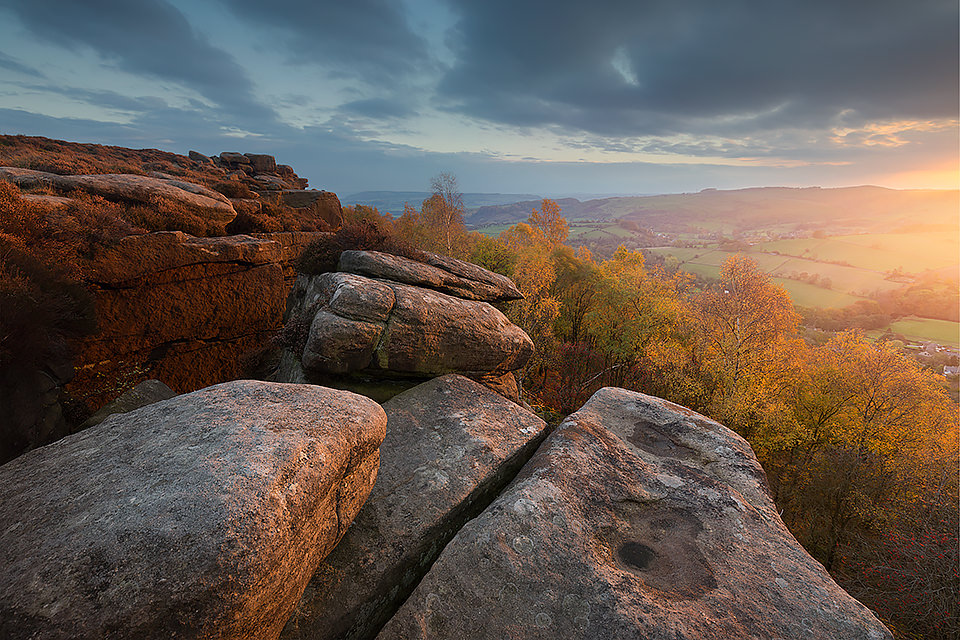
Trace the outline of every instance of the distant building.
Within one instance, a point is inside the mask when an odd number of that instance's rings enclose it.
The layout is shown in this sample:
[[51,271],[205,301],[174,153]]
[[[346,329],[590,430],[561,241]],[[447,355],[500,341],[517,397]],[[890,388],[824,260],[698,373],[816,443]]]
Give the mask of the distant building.
[[949,378],[956,377],[960,376],[960,366],[944,366],[943,371],[944,377]]

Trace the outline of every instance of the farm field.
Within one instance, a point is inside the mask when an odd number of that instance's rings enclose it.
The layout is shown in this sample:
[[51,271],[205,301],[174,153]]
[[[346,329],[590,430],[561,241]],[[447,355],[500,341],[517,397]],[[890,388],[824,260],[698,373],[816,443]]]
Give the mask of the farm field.
[[606,237],[613,237],[623,239],[632,238],[635,234],[615,224],[610,224],[601,226],[591,225],[578,225],[575,223],[570,225],[569,234],[570,240],[582,240],[596,239]]
[[[772,276],[770,280],[784,287],[795,305],[810,307],[838,308],[848,306],[865,298],[842,291],[827,289],[795,280],[780,277]],[[704,249],[679,249],[679,251],[690,252],[690,258],[699,252],[701,257],[693,262],[684,262],[681,266],[682,270],[706,278],[715,278],[719,277],[720,268],[729,253],[720,251],[712,251],[708,254],[704,254]],[[762,254],[750,254],[751,258],[776,258],[779,256],[766,256]],[[758,260],[760,267],[766,271],[763,264]],[[772,262],[767,259],[763,262]],[[670,255],[676,255],[671,251]],[[779,262],[783,262],[782,257]]]
[[[832,292],[848,294],[854,298],[850,302],[863,298],[860,295],[878,290],[884,291],[902,287],[902,283],[893,282],[885,279],[884,274],[874,271],[767,253],[756,253],[751,251],[746,253],[761,269],[772,277],[783,279],[788,290],[796,290],[800,295],[800,290],[812,286],[807,283],[786,278],[793,273],[817,274],[821,278],[830,278]],[[720,267],[732,253],[715,249],[660,247],[648,250],[664,256],[673,256],[680,261],[683,270],[709,277],[716,277]],[[812,287],[817,290],[828,292],[826,288]],[[809,294],[803,293],[803,299],[809,299]],[[793,285],[804,285],[799,288]],[[841,298],[834,296],[837,301]],[[821,304],[816,306],[830,306]]]
[[953,267],[960,264],[960,240],[955,233],[943,232],[914,232],[897,234],[869,234],[829,237],[821,239],[810,238],[777,240],[756,245],[754,250],[771,251],[818,260],[843,261],[857,268],[884,272],[899,269],[907,273],[916,273]]
[[491,225],[487,225],[476,228],[475,230],[485,235],[492,237],[496,237],[512,225],[510,224],[493,224]]
[[931,319],[910,317],[891,323],[890,327],[891,331],[901,334],[908,338],[920,341],[932,341],[946,345],[960,346],[960,323]]
[[773,277],[772,281],[784,287],[795,305],[807,307],[840,308],[848,306],[866,298],[849,294],[841,291],[827,289],[806,283],[788,279]]

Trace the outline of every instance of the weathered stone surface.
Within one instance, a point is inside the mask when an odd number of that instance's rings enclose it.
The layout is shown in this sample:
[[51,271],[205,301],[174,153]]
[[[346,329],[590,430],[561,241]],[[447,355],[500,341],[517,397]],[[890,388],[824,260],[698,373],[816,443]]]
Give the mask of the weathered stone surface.
[[309,190],[292,190],[287,189],[280,191],[281,202],[285,205],[296,208],[314,207],[331,229],[339,228],[343,223],[342,205],[335,193],[325,191]]
[[95,297],[100,331],[82,342],[77,351],[77,377],[66,389],[80,389],[89,410],[94,411],[115,397],[116,384],[134,382],[148,377],[157,378],[181,394],[243,375],[242,355],[252,349],[262,347],[281,325],[288,290],[283,263],[291,258],[280,239],[270,241],[243,236],[198,239],[179,232],[164,232],[128,237],[96,256],[87,273],[88,285]]
[[408,600],[379,636],[382,640],[422,638],[670,638],[676,640],[746,638],[886,639],[892,636],[866,608],[846,594],[791,536],[766,494],[764,476],[747,443],[723,426],[675,405],[641,394],[610,388],[601,390],[552,434],[506,492],[458,533]]
[[191,236],[180,231],[166,231],[124,237],[115,245],[102,250],[91,263],[88,279],[94,282],[115,286],[133,282],[140,278],[194,265],[220,263],[240,263],[254,265],[277,263],[285,257],[283,245],[279,242],[242,235],[203,238]]
[[235,167],[240,165],[249,164],[250,162],[249,158],[243,154],[238,152],[223,152],[219,154],[220,161],[228,166]]
[[487,371],[508,372],[522,367],[533,353],[534,347],[529,337],[494,307],[484,302],[465,300],[437,292],[404,285],[390,283],[396,297],[396,304],[371,367],[383,370],[437,375],[457,371]]
[[210,157],[191,149],[188,153],[188,157],[193,160],[202,164],[210,164],[213,162]]
[[[459,268],[458,271],[470,275],[462,275],[449,271],[445,268],[419,262],[391,254],[374,251],[347,250],[341,253],[338,270],[374,278],[390,280],[407,284],[436,290],[465,299],[493,302],[517,299],[523,297],[510,279],[495,274],[475,265],[468,265],[476,269]],[[437,256],[429,254],[436,261]]]
[[290,297],[291,321],[309,322],[311,327],[304,351],[296,354],[308,373],[343,373],[366,370],[423,376],[431,376],[460,371],[505,373],[523,366],[533,353],[533,344],[526,334],[488,303],[461,299],[434,291],[388,281],[373,280],[359,275],[338,272],[298,278]]
[[23,188],[50,186],[64,190],[78,189],[110,199],[135,202],[149,203],[156,197],[164,198],[194,208],[203,209],[213,222],[228,224],[237,215],[228,198],[217,192],[200,185],[179,180],[163,179],[131,174],[71,175],[67,176],[32,170],[10,167],[0,167],[0,180],[12,182]]
[[275,173],[277,169],[276,162],[274,156],[266,154],[257,154],[245,153],[244,155],[257,173]]
[[502,396],[516,403],[520,404],[520,389],[519,384],[513,372],[509,372],[502,374],[474,374],[467,372],[463,374]]
[[283,639],[370,638],[400,604],[450,537],[494,497],[533,452],[545,431],[544,421],[463,376],[449,375],[431,380],[399,395],[383,405],[388,417],[387,435],[381,448],[382,462],[376,486],[343,540],[319,567],[283,633]]
[[28,453],[0,468],[0,636],[7,638],[167,638],[171,637],[276,638],[317,566],[346,530],[374,483],[386,420],[381,408],[367,398],[318,387],[240,381],[221,385],[114,416],[95,427]]
[[178,395],[173,390],[159,380],[150,379],[141,382],[101,408],[80,425],[79,429],[85,429],[99,424],[111,415],[128,412],[159,401],[169,399]]
[[314,316],[308,340],[305,346],[301,361],[303,368],[310,371],[320,371],[324,373],[347,373],[364,369],[370,364],[384,328],[382,324],[344,318],[327,310],[320,310]]
[[427,264],[440,268],[465,279],[485,283],[504,292],[500,300],[522,299],[523,295],[510,278],[490,271],[475,264],[450,257],[426,252]]
[[259,233],[253,234],[254,238],[276,241],[281,245],[280,263],[284,271],[284,278],[288,294],[292,289],[297,276],[295,264],[307,244],[322,236],[330,236],[331,232],[298,232],[281,232]]

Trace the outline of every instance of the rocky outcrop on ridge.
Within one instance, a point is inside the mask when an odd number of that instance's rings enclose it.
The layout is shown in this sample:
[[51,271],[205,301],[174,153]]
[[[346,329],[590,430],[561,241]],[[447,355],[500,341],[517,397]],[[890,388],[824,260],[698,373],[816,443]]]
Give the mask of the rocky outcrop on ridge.
[[11,167],[0,167],[0,180],[12,182],[19,187],[26,189],[48,186],[64,191],[79,190],[101,196],[107,199],[148,204],[155,198],[163,198],[206,213],[212,222],[224,225],[236,218],[236,213],[229,199],[217,192],[200,185],[168,177],[164,178],[129,174],[61,175],[40,171]]
[[381,640],[425,638],[588,638],[592,639],[669,638],[680,640],[732,638],[829,638],[886,639],[892,636],[865,607],[845,593],[787,531],[765,489],[764,474],[746,442],[721,425],[681,407],[638,393],[609,388],[600,390],[552,434],[511,485],[486,511],[460,530],[407,601],[378,636]]
[[[307,189],[308,181],[299,177],[289,165],[277,164],[274,156],[266,154],[224,152],[210,158],[192,151],[191,158],[202,163],[201,156],[214,165],[227,173],[227,178],[238,181],[254,192],[260,201],[296,208],[310,208],[332,229],[338,228],[343,222],[342,206],[336,194],[328,191]],[[250,201],[246,199],[245,204],[249,205]]]
[[431,380],[394,397],[383,405],[388,418],[387,435],[381,448],[381,465],[376,486],[342,542],[319,566],[281,637],[285,639],[371,638],[408,595],[446,543],[466,521],[478,514],[518,471],[545,435],[546,424],[538,417],[475,382],[458,375],[448,375]]
[[[243,175],[237,176],[243,178],[248,177],[253,179],[247,182],[251,188],[266,191],[290,190],[294,191],[305,190],[308,184],[306,179],[298,177],[290,165],[277,164],[274,156],[267,154],[261,154],[230,152],[223,152],[206,160],[227,171]],[[199,161],[200,154],[192,152],[191,158]]]
[[276,638],[318,564],[343,535],[374,484],[386,421],[382,408],[364,397],[324,388],[242,381],[220,385],[114,416],[95,427],[26,454],[0,468],[0,636],[7,638],[167,638],[171,637]]
[[[288,304],[288,322],[300,323],[305,339],[286,353],[279,374],[279,381],[311,380],[318,376],[361,372],[424,378],[455,372],[502,376],[523,366],[533,353],[533,344],[529,337],[492,305],[390,280],[377,280],[350,273],[334,272],[319,275],[298,277]],[[398,261],[374,257],[379,263],[394,266]],[[357,261],[349,257],[340,264],[349,265]],[[409,279],[409,271],[396,276]]]
[[136,370],[140,376],[157,378],[180,394],[241,376],[243,372],[243,355],[264,345],[281,325],[294,259],[314,234],[304,232],[265,234],[258,238],[242,235],[200,239],[180,232],[161,232],[127,237],[97,256],[86,275],[87,285],[95,296],[100,332],[80,344],[76,360],[77,376],[67,389],[85,388],[85,401],[91,411],[112,399],[113,384],[100,383],[104,391],[91,393],[99,381],[115,381]]

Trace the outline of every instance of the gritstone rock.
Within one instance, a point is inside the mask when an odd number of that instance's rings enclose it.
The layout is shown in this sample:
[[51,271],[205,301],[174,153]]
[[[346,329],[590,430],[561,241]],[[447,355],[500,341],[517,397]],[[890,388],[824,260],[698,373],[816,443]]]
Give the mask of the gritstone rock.
[[523,366],[533,352],[532,340],[489,303],[462,299],[427,289],[340,272],[299,277],[290,298],[300,322],[309,323],[309,335],[300,358],[305,372],[336,373],[369,370],[421,376],[433,376],[458,371],[506,373]]
[[543,420],[478,384],[459,375],[449,375],[432,380],[394,397],[383,405],[388,418],[387,435],[381,448],[381,467],[375,488],[342,542],[319,568],[281,637],[321,640],[369,638],[385,622],[410,591],[445,544],[463,524],[486,506],[532,453],[546,431]]
[[172,637],[277,638],[314,570],[342,536],[374,484],[387,419],[378,404],[354,394],[317,387],[240,381],[219,385],[110,417],[99,425],[26,454],[0,468],[0,636],[7,638],[167,638]]
[[785,528],[766,492],[763,472],[746,442],[721,425],[681,407],[638,393],[609,388],[600,390],[549,437],[511,485],[486,511],[466,525],[449,544],[418,587],[378,637],[382,640],[426,638],[608,639],[665,638],[677,640],[745,638],[884,640],[892,636],[871,612],[841,589]]

